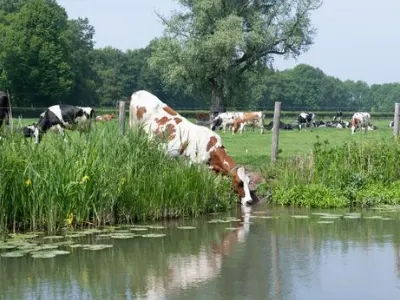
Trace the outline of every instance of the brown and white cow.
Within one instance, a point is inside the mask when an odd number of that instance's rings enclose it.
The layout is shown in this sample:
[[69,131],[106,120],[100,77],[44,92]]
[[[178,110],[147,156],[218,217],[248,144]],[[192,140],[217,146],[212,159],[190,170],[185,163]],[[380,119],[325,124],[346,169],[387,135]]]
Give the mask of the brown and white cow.
[[363,130],[365,133],[368,129],[371,117],[369,113],[365,112],[356,112],[352,117],[350,124],[351,134],[354,134],[357,128],[359,128]]
[[261,130],[261,134],[263,134],[264,130],[263,114],[261,110],[256,112],[246,112],[241,116],[235,119],[235,120],[232,126],[232,133],[235,134],[239,129],[239,133],[243,133],[243,132],[245,125],[250,125],[254,127],[259,127]]
[[180,115],[154,95],[144,90],[140,90],[132,94],[131,98],[129,112],[130,110],[129,124],[130,128],[140,127],[152,138],[159,136],[165,138],[164,149],[171,156],[177,156],[188,157],[191,163],[199,163],[208,164],[210,169],[216,172],[233,177],[234,191],[240,198],[242,204],[251,204],[256,197],[253,193],[250,192],[249,185],[250,180],[243,166],[239,166],[235,163],[222,144],[221,137],[207,127],[196,125]]

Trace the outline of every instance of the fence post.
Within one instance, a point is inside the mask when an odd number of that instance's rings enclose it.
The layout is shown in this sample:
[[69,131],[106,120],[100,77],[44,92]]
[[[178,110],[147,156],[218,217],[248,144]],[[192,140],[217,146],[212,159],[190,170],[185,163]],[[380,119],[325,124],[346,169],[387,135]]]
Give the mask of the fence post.
[[126,117],[125,106],[125,101],[119,101],[119,117],[120,129],[123,136],[125,133],[125,121]]
[[400,103],[395,103],[394,119],[393,134],[393,135],[396,140],[399,134],[399,119],[400,107]]
[[281,106],[281,102],[275,102],[274,114],[273,121],[272,135],[271,154],[271,162],[275,163],[277,159],[278,155],[279,137],[279,126],[280,122]]

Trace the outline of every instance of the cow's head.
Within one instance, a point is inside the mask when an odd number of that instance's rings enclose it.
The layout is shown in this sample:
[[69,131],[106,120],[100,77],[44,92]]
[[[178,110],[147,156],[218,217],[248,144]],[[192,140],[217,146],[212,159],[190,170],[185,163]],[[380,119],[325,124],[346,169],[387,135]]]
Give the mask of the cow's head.
[[251,192],[249,187],[250,179],[244,167],[240,167],[235,164],[231,156],[228,155],[223,146],[212,149],[210,153],[210,168],[216,172],[231,176],[232,176],[233,180],[233,184],[234,192],[239,196],[241,204],[253,204],[258,200],[254,193]]
[[216,118],[212,121],[210,126],[211,130],[215,131],[216,129],[217,128],[222,125],[222,118],[218,117]]
[[35,143],[39,143],[41,139],[40,131],[38,125],[39,124],[34,123],[33,124],[22,128],[24,136],[25,137],[27,138],[32,137],[35,139]]
[[241,122],[240,118],[238,118],[234,120],[232,127],[232,131],[233,133],[237,133],[237,132],[239,129],[241,125],[242,121]]
[[352,118],[350,124],[351,134],[354,134],[356,130],[356,127],[359,122],[359,120],[355,118]]
[[243,205],[247,204],[251,204],[257,199],[253,199],[252,194],[249,187],[250,181],[250,179],[243,166],[242,167],[238,167],[233,173],[233,178],[234,190],[236,194],[240,197],[241,202]]

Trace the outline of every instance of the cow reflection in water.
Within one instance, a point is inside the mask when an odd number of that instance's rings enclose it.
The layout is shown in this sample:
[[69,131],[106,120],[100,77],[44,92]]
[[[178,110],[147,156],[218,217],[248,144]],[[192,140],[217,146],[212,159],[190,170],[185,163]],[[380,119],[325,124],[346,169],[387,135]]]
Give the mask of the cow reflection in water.
[[177,254],[173,254],[168,256],[167,260],[169,264],[168,277],[164,278],[154,273],[147,276],[147,291],[145,297],[147,299],[163,299],[169,291],[185,289],[190,287],[216,278],[220,273],[224,256],[229,254],[237,243],[244,243],[249,232],[250,228],[250,220],[251,206],[241,206],[237,217],[241,221],[235,221],[233,227],[237,228],[234,230],[228,230],[223,234],[221,243],[200,247],[198,255],[190,254],[185,255]]

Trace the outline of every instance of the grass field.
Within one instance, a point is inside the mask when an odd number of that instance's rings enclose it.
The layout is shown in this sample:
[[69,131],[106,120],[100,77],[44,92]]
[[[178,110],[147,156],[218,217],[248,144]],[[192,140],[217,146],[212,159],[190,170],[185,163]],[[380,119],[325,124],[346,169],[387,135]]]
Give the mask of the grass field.
[[[280,158],[286,158],[298,155],[307,155],[312,151],[314,143],[316,143],[319,136],[320,143],[326,141],[332,146],[339,146],[346,142],[353,141],[359,143],[392,139],[393,128],[388,127],[389,120],[380,120],[373,122],[378,128],[377,130],[369,131],[365,134],[358,132],[351,136],[350,129],[322,128],[307,129],[300,132],[297,130],[281,130],[279,134],[279,140]],[[267,130],[262,136],[259,131],[254,132],[250,129],[241,135],[219,132],[223,140],[223,142],[229,153],[240,163],[254,167],[261,166],[270,163],[272,132]],[[289,120],[282,120],[285,122],[291,121]]]

